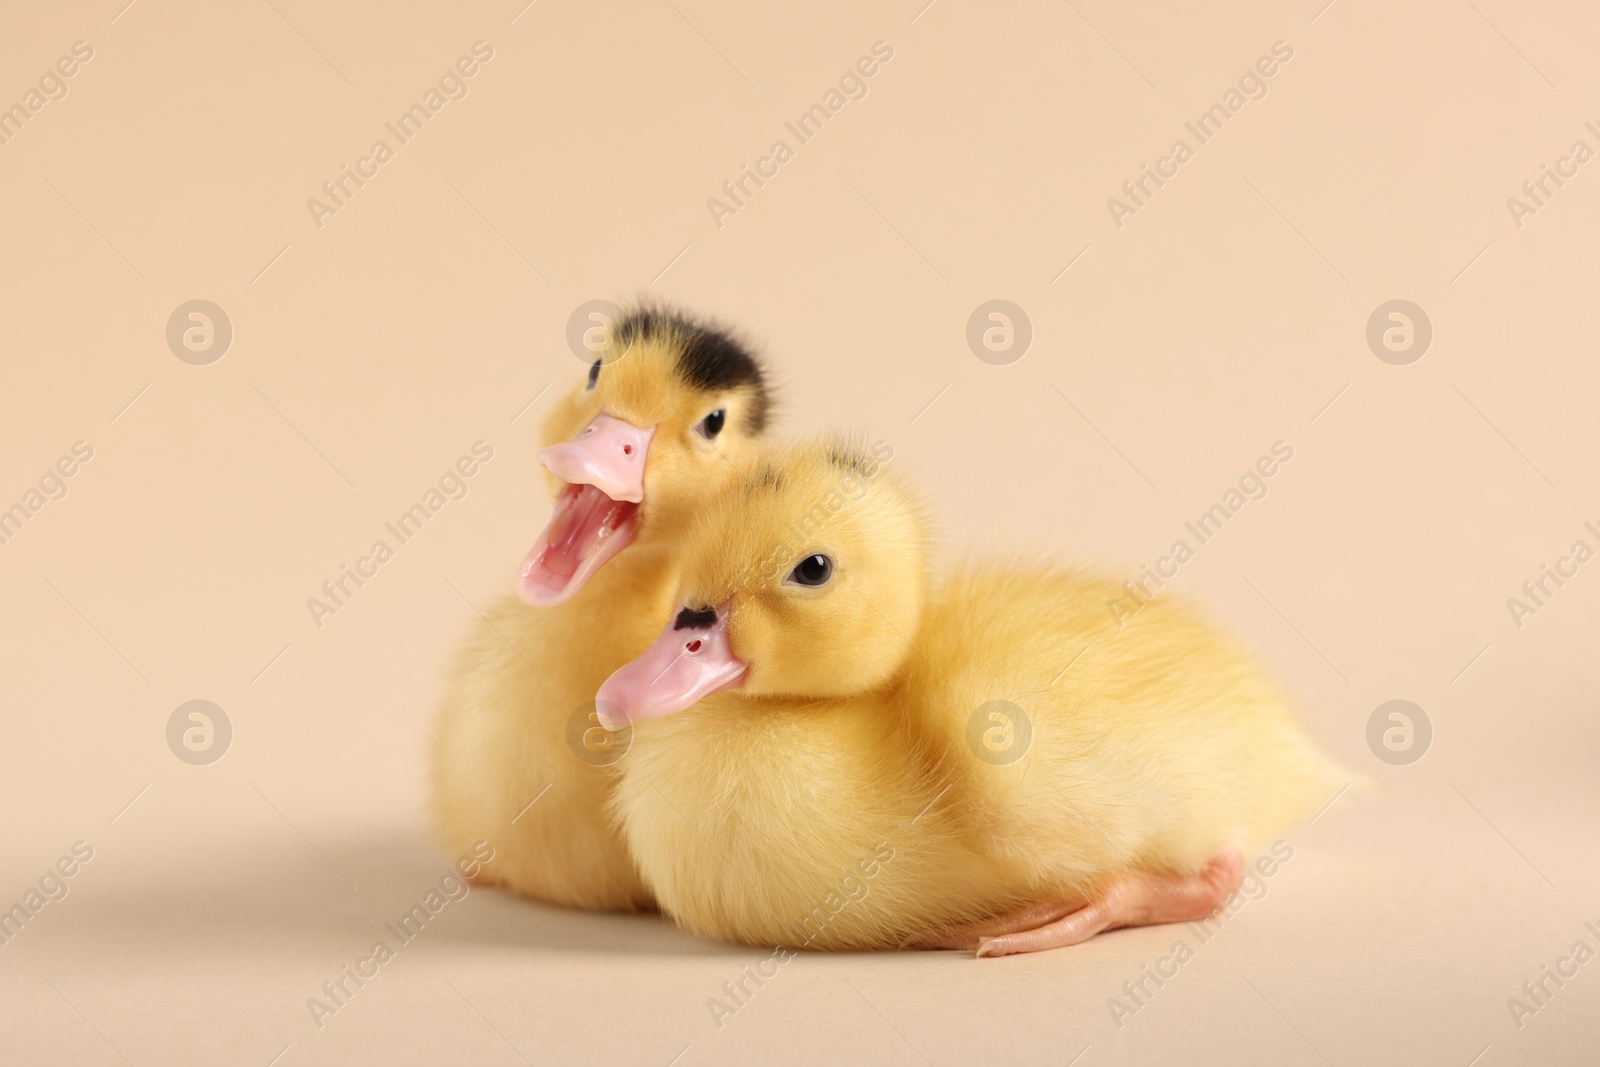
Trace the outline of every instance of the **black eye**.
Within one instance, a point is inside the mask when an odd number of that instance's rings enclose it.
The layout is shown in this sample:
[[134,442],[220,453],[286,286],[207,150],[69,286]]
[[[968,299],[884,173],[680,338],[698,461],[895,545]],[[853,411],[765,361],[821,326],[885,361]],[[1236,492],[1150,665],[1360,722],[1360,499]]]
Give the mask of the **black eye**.
[[825,584],[831,576],[833,565],[828,556],[816,554],[806,558],[799,563],[790,574],[789,579],[798,585],[815,587]]
[[601,366],[601,360],[596,360],[589,370],[587,384],[586,388],[591,390],[596,387]]
[[703,436],[709,439],[716,437],[725,426],[725,409],[717,409],[705,417],[700,424],[699,429]]

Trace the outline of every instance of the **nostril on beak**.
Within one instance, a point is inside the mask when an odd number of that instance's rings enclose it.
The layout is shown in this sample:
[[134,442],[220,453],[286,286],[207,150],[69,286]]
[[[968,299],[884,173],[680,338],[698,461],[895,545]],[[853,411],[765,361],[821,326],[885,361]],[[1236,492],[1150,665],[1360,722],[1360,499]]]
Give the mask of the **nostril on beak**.
[[633,446],[630,444],[624,444],[622,450],[624,455],[629,456],[633,455]]
[[690,642],[685,646],[687,652],[692,653],[698,652],[702,646],[702,642],[697,639]]

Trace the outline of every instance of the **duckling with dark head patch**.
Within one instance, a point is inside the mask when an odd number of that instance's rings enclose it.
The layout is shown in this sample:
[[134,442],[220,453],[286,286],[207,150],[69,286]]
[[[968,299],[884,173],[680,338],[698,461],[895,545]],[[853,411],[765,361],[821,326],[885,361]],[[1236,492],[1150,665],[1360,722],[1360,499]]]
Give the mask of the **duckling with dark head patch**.
[[606,810],[625,736],[606,734],[593,714],[592,695],[611,670],[642,652],[673,613],[683,531],[697,508],[736,481],[767,424],[771,400],[757,359],[725,330],[660,308],[638,308],[617,321],[601,355],[543,423],[541,458],[557,496],[553,515],[517,575],[518,597],[506,597],[477,626],[454,672],[434,737],[434,819],[447,846],[459,855],[485,840],[496,850],[495,860],[483,866],[485,878],[546,902],[585,908],[633,909],[651,906],[650,896]]

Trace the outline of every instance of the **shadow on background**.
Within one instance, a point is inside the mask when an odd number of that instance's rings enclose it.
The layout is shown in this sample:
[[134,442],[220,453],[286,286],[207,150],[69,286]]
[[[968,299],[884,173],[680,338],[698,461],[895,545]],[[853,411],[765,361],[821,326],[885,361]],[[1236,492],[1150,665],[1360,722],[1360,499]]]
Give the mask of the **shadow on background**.
[[411,939],[435,950],[483,946],[514,952],[618,953],[633,956],[710,957],[749,951],[700,939],[679,931],[661,914],[588,913],[548,906],[494,887],[473,887],[447,880],[453,868],[445,856],[420,834],[393,832],[321,840],[315,845],[277,841],[246,849],[237,842],[193,842],[194,852],[129,863],[130,857],[101,854],[71,883],[66,898],[48,903],[6,947],[18,956],[74,951],[186,956],[213,953],[223,944],[238,956],[278,954],[288,945],[331,958],[368,950],[376,939],[398,940],[391,929],[433,890],[444,903]]

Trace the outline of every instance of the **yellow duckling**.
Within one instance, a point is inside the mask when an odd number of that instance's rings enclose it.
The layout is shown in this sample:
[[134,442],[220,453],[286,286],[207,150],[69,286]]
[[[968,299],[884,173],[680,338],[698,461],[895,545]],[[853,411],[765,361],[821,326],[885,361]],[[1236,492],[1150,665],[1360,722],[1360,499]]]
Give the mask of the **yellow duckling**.
[[825,948],[966,947],[994,956],[1073,944],[1111,927],[1197,919],[1212,914],[1241,878],[1244,852],[1326,800],[1344,779],[1302,731],[1281,696],[1234,642],[1170,604],[1155,601],[1119,627],[1106,606],[1119,592],[1110,583],[1040,565],[976,566],[933,586],[927,578],[925,520],[915,499],[882,469],[890,450],[827,442],[766,452],[690,529],[676,613],[649,651],[608,678],[596,697],[603,721],[633,723],[634,737],[614,799],[630,852],[661,907],[693,932],[754,944]]
[[639,309],[619,319],[586,380],[556,407],[544,424],[541,458],[557,490],[554,514],[518,573],[518,593],[494,606],[463,650],[438,719],[433,756],[435,825],[448,848],[465,855],[477,841],[488,841],[497,855],[482,877],[546,902],[582,908],[630,910],[653,904],[605,807],[628,736],[600,730],[591,703],[597,687],[617,666],[643,651],[668,615],[678,577],[681,534],[695,510],[738,474],[767,423],[768,399],[761,369],[747,350],[722,331],[655,309]]

